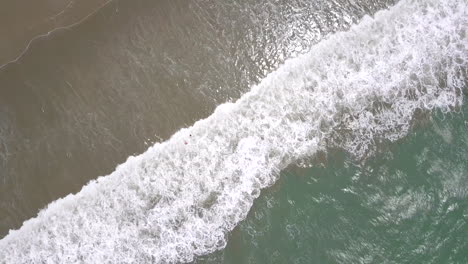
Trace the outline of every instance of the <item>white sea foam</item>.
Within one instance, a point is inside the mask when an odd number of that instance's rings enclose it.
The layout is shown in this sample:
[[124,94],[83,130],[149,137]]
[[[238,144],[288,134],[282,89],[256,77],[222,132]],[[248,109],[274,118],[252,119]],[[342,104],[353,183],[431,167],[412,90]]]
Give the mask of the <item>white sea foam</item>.
[[330,145],[343,147],[358,156],[365,155],[377,139],[396,140],[407,133],[415,111],[438,108],[449,110],[461,104],[467,69],[468,44],[466,38],[468,4],[463,0],[403,0],[390,10],[378,13],[374,19],[368,17],[347,32],[335,34],[311,49],[310,53],[288,61],[235,103],[220,105],[210,117],[176,133],[169,141],[153,146],[140,156],[131,157],[111,174],[89,183],[78,193],[53,202],[35,218],[25,222],[19,230],[10,232],[0,243],[0,263],[151,263],[188,262],[198,255],[210,253],[225,246],[226,236],[246,215],[261,189],[274,183],[281,169],[292,163],[311,156],[318,150]]

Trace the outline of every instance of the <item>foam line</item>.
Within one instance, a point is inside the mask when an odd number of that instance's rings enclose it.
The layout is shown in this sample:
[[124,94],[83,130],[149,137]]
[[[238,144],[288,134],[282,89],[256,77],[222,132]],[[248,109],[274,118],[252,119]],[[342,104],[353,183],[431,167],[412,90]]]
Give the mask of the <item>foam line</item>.
[[78,193],[53,202],[36,217],[25,222],[19,230],[11,231],[0,243],[0,263],[167,263],[192,261],[195,256],[207,254],[224,247],[226,243],[226,234],[245,218],[260,190],[271,185],[277,180],[280,171],[290,164],[313,156],[317,151],[331,145],[340,146],[358,156],[366,156],[379,139],[395,140],[407,134],[415,113],[422,110],[442,109],[448,112],[462,103],[463,91],[466,87],[468,45],[466,37],[468,3],[464,0],[403,0],[391,9],[377,13],[374,18],[367,17],[348,31],[335,34],[311,48],[309,53],[288,61],[234,103],[220,105],[211,116],[179,131],[164,143],[156,144],[139,156],[131,157],[111,174],[90,182]]

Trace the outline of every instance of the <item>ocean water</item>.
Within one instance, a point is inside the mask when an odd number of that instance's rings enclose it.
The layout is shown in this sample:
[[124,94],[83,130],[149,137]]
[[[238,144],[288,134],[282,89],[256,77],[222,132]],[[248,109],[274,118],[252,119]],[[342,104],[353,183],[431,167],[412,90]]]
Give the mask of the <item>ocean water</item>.
[[462,103],[466,100],[468,4],[461,0],[402,0],[389,9],[361,19],[349,28],[329,34],[306,50],[299,48],[292,59],[279,60],[276,69],[256,75],[261,78],[236,100],[217,106],[213,114],[177,132],[166,141],[154,144],[143,154],[130,157],[110,174],[91,181],[78,192],[52,202],[17,230],[11,230],[0,242],[0,261],[7,263],[75,262],[94,263],[177,263],[181,262],[216,263],[466,263],[467,194],[467,107]]
[[445,114],[438,111],[427,117],[423,124],[416,128],[405,138],[382,149],[379,153],[365,161],[358,162],[347,153],[337,150],[316,161],[312,168],[300,168],[293,166],[283,171],[281,177],[275,185],[263,192],[255,202],[246,219],[230,233],[225,250],[197,259],[196,263],[468,263],[468,233],[468,108],[466,104],[454,114]]

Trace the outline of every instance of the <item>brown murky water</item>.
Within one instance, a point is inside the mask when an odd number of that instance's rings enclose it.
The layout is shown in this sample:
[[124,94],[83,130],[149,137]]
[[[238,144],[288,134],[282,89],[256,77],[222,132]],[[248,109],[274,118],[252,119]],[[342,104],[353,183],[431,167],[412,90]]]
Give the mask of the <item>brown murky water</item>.
[[[112,1],[81,24],[65,30],[60,30],[33,43],[21,59],[0,69],[0,237],[6,236],[8,230],[19,228],[23,221],[36,215],[38,211],[52,201],[79,190],[89,180],[109,173],[130,155],[144,151],[150,143],[166,139],[177,130],[209,115],[217,104],[238,98],[253,84],[287,58],[299,54],[331,32],[344,29],[364,15],[373,13],[396,2],[371,0],[365,1],[252,1],[226,2],[171,0],[157,1],[151,0],[125,1]],[[38,8],[33,8],[25,1],[17,2],[9,9],[4,8],[7,4],[1,3],[0,10],[9,16],[1,16],[0,63],[16,57],[31,38],[54,28],[75,23],[107,1],[60,2],[52,1],[36,2]]]
[[110,1],[108,0],[82,0],[78,1],[74,0],[63,1],[59,0],[42,0],[38,1],[16,0],[3,0],[0,4],[0,66],[16,59],[26,50],[31,40],[46,37],[49,33],[60,29],[64,29],[82,21]]

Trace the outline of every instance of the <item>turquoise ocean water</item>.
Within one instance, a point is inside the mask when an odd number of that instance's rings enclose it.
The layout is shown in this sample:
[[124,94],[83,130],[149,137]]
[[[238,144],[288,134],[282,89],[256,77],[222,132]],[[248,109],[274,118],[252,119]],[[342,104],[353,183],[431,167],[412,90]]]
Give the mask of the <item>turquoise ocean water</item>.
[[247,218],[231,234],[226,249],[201,259],[196,263],[432,263],[468,263],[468,107],[466,103],[457,113],[446,114],[435,112],[405,138],[396,143],[385,146],[375,156],[364,161],[358,161],[346,153],[337,151],[311,168],[290,168],[284,171],[279,181],[256,200]]

